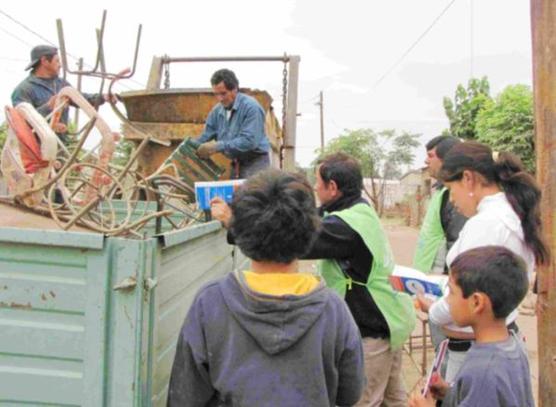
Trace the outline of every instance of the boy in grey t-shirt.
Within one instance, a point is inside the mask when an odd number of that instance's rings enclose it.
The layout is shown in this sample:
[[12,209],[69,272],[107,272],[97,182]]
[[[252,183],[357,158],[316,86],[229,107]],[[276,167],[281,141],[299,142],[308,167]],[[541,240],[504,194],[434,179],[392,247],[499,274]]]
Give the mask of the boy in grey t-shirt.
[[447,298],[452,317],[459,326],[472,326],[475,336],[475,342],[469,351],[461,369],[451,385],[445,382],[440,377],[435,376],[426,397],[418,393],[413,395],[409,402],[409,407],[435,406],[435,399],[443,399],[442,407],[462,406],[473,407],[525,407],[534,406],[531,387],[529,365],[522,341],[507,329],[505,319],[524,297],[528,288],[528,279],[525,265],[522,259],[503,247],[495,246],[485,246],[466,251],[458,256],[451,265],[449,285],[450,292]]

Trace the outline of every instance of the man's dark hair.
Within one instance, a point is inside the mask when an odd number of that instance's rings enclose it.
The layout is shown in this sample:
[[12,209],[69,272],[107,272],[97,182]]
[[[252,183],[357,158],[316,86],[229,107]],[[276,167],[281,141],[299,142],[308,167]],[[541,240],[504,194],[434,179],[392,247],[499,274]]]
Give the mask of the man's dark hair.
[[529,286],[526,265],[521,258],[506,248],[499,246],[483,246],[466,251],[458,255],[452,263],[450,268],[450,272],[457,285],[462,289],[464,299],[476,292],[481,292],[488,296],[491,302],[495,319],[504,319],[516,308],[526,295]]
[[234,90],[239,89],[239,82],[234,72],[228,69],[220,69],[213,74],[211,78],[211,86],[215,86],[220,83],[223,82],[227,90]]
[[298,258],[307,252],[314,239],[320,221],[316,211],[314,194],[312,188],[305,178],[300,175],[287,173],[273,169],[269,169],[256,174],[248,179],[236,193],[231,205],[232,213],[230,224],[230,231],[239,247],[246,256],[254,260],[287,264]]
[[443,182],[453,182],[461,180],[465,171],[472,171],[482,176],[484,186],[498,185],[502,189],[513,210],[520,219],[524,235],[524,241],[527,247],[534,253],[537,264],[548,264],[550,257],[550,248],[546,243],[542,234],[542,225],[540,207],[542,191],[536,180],[531,174],[527,173],[519,157],[512,153],[502,151],[495,154],[488,145],[471,140],[463,142],[455,146],[448,152],[438,175],[439,179]]
[[319,166],[319,174],[322,180],[327,184],[333,180],[343,195],[360,195],[363,185],[363,179],[360,165],[358,161],[350,155],[343,153],[335,153],[324,157],[318,161]]
[[53,53],[55,54],[44,55],[39,59],[31,69],[31,73],[35,73],[38,68],[40,67],[41,63],[41,59],[44,58],[49,62],[51,62],[53,58],[57,55],[57,53]]
[[455,137],[446,135],[442,135],[434,138],[429,141],[426,145],[426,150],[429,151],[436,148],[436,153],[437,157],[443,160],[446,155],[451,148],[455,145],[461,143],[459,139]]

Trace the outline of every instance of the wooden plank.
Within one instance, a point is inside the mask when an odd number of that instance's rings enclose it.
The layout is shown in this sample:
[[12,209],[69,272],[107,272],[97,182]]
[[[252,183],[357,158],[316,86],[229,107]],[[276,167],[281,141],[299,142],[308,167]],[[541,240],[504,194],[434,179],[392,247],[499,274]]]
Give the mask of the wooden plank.
[[556,3],[552,0],[531,0],[531,13],[533,64],[533,74],[537,167],[537,179],[543,193],[541,209],[544,232],[552,252],[552,259],[549,265],[538,268],[539,303],[538,328],[539,370],[539,405],[543,407],[556,406],[556,292],[555,288],[556,274],[556,88],[554,84],[556,80]]

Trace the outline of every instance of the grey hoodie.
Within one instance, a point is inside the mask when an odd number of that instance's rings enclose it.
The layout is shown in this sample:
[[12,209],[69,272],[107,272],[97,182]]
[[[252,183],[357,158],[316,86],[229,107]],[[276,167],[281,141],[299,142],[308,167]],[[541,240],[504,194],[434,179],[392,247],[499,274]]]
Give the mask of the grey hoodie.
[[281,407],[353,405],[358,401],[364,386],[363,355],[359,331],[344,301],[320,282],[319,286],[308,294],[300,296],[292,295],[278,297],[255,292],[248,287],[242,273],[235,273],[206,286],[199,291],[186,318],[179,337],[169,388],[168,406],[226,406]]

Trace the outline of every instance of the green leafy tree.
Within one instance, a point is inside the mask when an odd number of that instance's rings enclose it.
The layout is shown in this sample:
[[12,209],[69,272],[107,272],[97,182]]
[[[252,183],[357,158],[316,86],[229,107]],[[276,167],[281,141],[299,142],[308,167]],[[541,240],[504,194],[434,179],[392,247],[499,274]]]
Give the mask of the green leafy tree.
[[7,125],[5,122],[0,125],[0,151],[1,151],[6,141],[7,135]]
[[122,138],[116,143],[116,148],[114,152],[113,161],[115,164],[123,167],[127,164],[132,153],[135,148],[135,144],[132,142]]
[[477,140],[489,145],[495,150],[512,152],[520,157],[527,169],[531,172],[535,172],[533,95],[531,89],[526,85],[518,84],[506,87],[497,97],[495,101],[489,101],[478,114],[476,128]]
[[350,130],[346,129],[343,134],[329,142],[319,156],[313,163],[314,166],[322,156],[338,152],[343,152],[352,156],[358,160],[361,166],[363,177],[372,179],[371,191],[366,193],[381,216],[385,195],[385,179],[397,179],[401,174],[403,165],[411,165],[415,159],[413,150],[421,144],[418,140],[421,134],[415,134],[404,131],[400,133],[393,129],[376,132],[371,129],[364,129]]
[[480,79],[474,78],[470,79],[466,89],[461,83],[457,87],[453,101],[447,97],[444,98],[443,103],[445,111],[450,123],[450,130],[446,129],[443,134],[451,135],[463,139],[476,139],[476,122],[478,114],[485,105],[492,101],[488,79],[484,77]]

